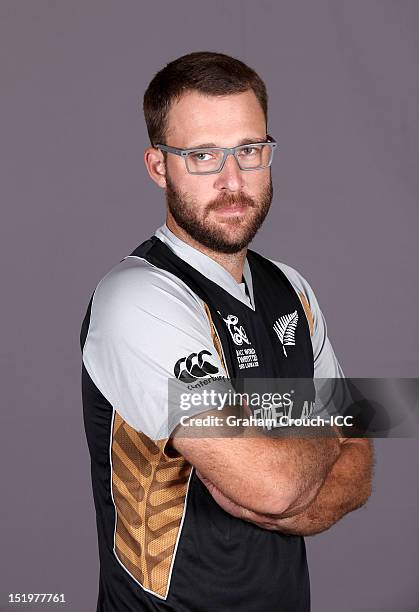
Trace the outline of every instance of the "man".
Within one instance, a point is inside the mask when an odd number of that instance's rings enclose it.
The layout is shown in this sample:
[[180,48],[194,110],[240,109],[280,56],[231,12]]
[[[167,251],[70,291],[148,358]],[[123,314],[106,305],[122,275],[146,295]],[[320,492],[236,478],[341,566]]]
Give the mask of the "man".
[[184,391],[232,390],[232,379],[341,378],[343,374],[326,333],[326,325],[311,287],[297,271],[282,263],[270,261],[247,248],[268,213],[272,198],[271,164],[276,143],[267,133],[267,94],[259,75],[240,61],[222,54],[204,52],[189,54],[170,63],[155,76],[144,95],[144,109],[151,145],[145,152],[145,164],[151,178],[166,192],[167,222],[105,276],[95,289],[82,327],[84,419],[91,460],[100,554],[100,577],[98,611],[119,612],[139,610],[214,611],[308,611],[310,606],[309,581],[303,536],[323,532],[349,511],[363,505],[370,494],[372,453],[369,441],[332,436],[283,437],[247,434],[253,427],[244,425],[239,435],[199,435],[199,424],[191,430],[187,427],[198,414],[217,414],[217,405],[192,407],[184,420],[175,399]]

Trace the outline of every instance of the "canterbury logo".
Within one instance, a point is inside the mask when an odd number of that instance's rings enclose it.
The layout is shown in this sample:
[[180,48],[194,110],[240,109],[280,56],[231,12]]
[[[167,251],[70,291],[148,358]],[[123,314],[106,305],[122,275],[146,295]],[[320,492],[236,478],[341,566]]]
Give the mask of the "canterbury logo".
[[192,382],[198,379],[217,374],[219,371],[218,367],[213,364],[210,359],[212,356],[210,352],[206,350],[202,350],[201,352],[191,354],[187,357],[182,358],[177,361],[174,367],[174,373],[175,377],[184,382]]
[[295,310],[293,313],[284,315],[278,318],[273,327],[282,345],[285,357],[288,355],[284,346],[295,346],[295,333],[298,321],[298,312]]

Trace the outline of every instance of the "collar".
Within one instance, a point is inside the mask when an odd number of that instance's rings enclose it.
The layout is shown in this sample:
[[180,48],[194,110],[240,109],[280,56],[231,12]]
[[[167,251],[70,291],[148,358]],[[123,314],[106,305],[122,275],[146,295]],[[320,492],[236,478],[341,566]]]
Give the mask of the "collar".
[[200,251],[178,238],[165,224],[156,230],[154,235],[164,243],[179,257],[193,267],[202,274],[220,286],[234,297],[253,310],[254,310],[254,301],[252,277],[250,267],[247,258],[245,260],[243,274],[250,296],[246,295],[244,284],[238,283],[227,270],[214,260]]

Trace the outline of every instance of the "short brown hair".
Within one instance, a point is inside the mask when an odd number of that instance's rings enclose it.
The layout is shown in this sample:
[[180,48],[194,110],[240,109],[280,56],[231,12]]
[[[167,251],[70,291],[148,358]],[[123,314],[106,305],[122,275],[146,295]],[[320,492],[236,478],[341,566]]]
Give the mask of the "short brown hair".
[[253,90],[263,110],[267,123],[267,116],[268,98],[265,84],[255,71],[239,60],[224,54],[213,52],[194,52],[176,59],[169,63],[154,76],[144,95],[143,105],[144,115],[151,144],[165,144],[165,137],[167,126],[167,117],[172,103],[187,91],[193,90],[210,95],[226,95]]

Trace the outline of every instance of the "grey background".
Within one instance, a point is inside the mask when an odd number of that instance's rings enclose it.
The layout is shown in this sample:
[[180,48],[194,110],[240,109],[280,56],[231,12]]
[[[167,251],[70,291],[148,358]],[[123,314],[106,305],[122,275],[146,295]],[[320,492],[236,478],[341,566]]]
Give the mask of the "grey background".
[[[296,267],[312,284],[326,317],[332,342],[347,376],[418,377],[417,273],[418,247],[418,122],[419,2],[406,0],[250,1],[173,2],[2,0],[0,7],[0,120],[2,212],[1,235],[1,364],[2,368],[1,453],[1,572],[0,608],[6,610],[8,592],[65,592],[69,610],[88,612],[95,610],[98,576],[97,546],[87,447],[84,436],[79,385],[80,374],[79,329],[91,292],[103,274],[164,222],[162,193],[148,179],[141,159],[147,133],[137,105],[151,77],[168,61],[191,50],[219,50],[241,58],[261,73],[270,92],[270,131],[281,145],[273,168],[275,195],[269,220],[252,245],[257,251]],[[312,582],[313,612],[410,611],[419,609],[418,569],[419,452],[416,440],[378,440],[375,490],[367,506],[347,517],[328,532],[307,540]]]

